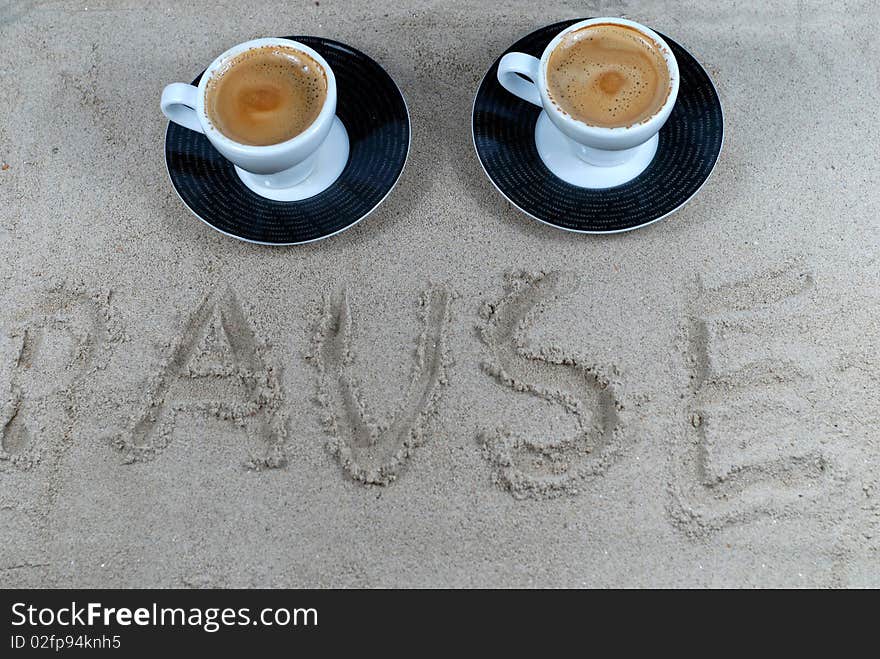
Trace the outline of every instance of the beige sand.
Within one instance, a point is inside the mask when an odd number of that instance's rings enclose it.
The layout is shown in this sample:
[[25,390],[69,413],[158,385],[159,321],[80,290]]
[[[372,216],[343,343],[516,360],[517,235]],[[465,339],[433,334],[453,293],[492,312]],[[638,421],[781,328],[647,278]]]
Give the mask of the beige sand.
[[[877,3],[789,2],[769,11],[761,2],[515,3],[478,10],[469,2],[397,2],[377,14],[375,1],[276,2],[95,0],[35,1],[0,1],[3,109],[0,125],[0,586],[880,586],[880,271],[878,71],[879,47],[863,30],[880,19]],[[599,14],[625,15],[655,27],[689,48],[713,74],[726,108],[726,146],[717,170],[698,198],[674,217],[638,232],[607,238],[573,236],[535,223],[508,205],[486,180],[473,152],[469,124],[473,92],[495,56],[519,36],[549,21]],[[159,95],[164,83],[189,79],[219,52],[238,41],[279,32],[327,35],[355,45],[385,64],[409,100],[414,130],[411,160],[397,189],[380,211],[346,234],[302,248],[265,249],[224,238],[193,218],[172,192],[164,167]]]

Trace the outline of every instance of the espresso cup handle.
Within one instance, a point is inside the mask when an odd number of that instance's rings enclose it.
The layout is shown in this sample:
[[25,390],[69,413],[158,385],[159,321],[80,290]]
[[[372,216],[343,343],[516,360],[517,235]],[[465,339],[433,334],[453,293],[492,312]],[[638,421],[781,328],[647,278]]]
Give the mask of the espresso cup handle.
[[169,120],[200,133],[204,133],[195,110],[198,93],[198,88],[192,85],[183,83],[171,83],[164,88],[161,98],[161,110]]
[[[497,76],[499,83],[509,92],[525,100],[538,106],[542,106],[541,96],[536,84],[538,77],[540,62],[537,58],[523,53],[514,52],[506,54],[501,60],[499,64]],[[522,78],[519,74],[526,76],[529,80]]]

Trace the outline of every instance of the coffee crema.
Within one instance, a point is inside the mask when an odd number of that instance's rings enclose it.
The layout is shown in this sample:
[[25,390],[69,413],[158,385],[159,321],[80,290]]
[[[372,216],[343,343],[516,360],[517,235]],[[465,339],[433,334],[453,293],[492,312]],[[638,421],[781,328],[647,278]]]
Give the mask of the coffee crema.
[[251,49],[237,55],[212,75],[206,87],[205,104],[208,117],[215,127],[228,138],[245,145],[262,146],[276,144],[293,138],[310,126],[319,115],[327,96],[327,78],[321,65],[305,53],[291,47],[269,45]]
[[556,105],[573,118],[589,125],[604,127],[627,127],[645,121],[658,112],[666,101],[670,92],[670,74],[659,45],[640,31],[625,25],[605,23],[587,26],[567,34],[555,48],[548,59],[546,72],[548,93]]

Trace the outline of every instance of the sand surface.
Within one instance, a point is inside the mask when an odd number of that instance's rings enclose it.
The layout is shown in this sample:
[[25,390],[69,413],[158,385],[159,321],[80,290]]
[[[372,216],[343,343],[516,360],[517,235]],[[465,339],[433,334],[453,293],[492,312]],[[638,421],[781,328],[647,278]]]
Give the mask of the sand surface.
[[[44,1],[1,0],[0,252],[0,586],[880,586],[880,213],[879,45],[864,30],[880,21],[876,2],[626,2],[416,2],[290,2],[92,0]],[[668,220],[630,234],[604,238],[570,235],[532,221],[507,204],[487,181],[473,152],[469,115],[476,86],[496,56],[521,35],[554,20],[602,14],[627,16],[657,28],[686,46],[713,75],[726,110],[726,145],[713,177],[694,201]],[[157,106],[163,84],[190,79],[226,47],[247,39],[282,33],[325,35],[357,46],[386,66],[407,97],[414,125],[411,158],[396,191],[370,219],[332,240],[297,248],[252,247],[217,234],[190,215],[168,184],[162,148],[166,123]]]

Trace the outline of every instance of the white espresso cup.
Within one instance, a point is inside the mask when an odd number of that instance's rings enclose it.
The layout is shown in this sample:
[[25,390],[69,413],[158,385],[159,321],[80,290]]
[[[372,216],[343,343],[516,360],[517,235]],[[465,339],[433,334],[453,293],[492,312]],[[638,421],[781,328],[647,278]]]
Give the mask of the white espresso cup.
[[[163,89],[161,100],[161,109],[168,119],[187,128],[204,134],[221,155],[233,163],[242,182],[255,193],[273,200],[290,201],[307,198],[326,188],[338,177],[348,160],[348,139],[343,126],[336,117],[337,90],[335,77],[330,66],[318,52],[302,43],[281,38],[262,38],[245,42],[229,49],[217,57],[204,72],[198,86],[182,83],[171,83]],[[321,66],[327,82],[326,97],[318,116],[306,129],[292,138],[279,143],[262,146],[247,145],[234,141],[222,133],[211,121],[206,111],[206,91],[213,76],[235,57],[246,51],[267,46],[278,46],[297,50],[307,55]],[[325,141],[332,142],[330,152],[318,159],[318,153]]]
[[[536,145],[543,161],[554,174],[573,185],[589,188],[605,188],[619,185],[635,178],[651,163],[658,145],[658,133],[669,117],[675,103],[679,87],[679,68],[669,46],[657,33],[642,25],[626,19],[605,17],[586,20],[574,24],[561,32],[547,45],[540,59],[523,53],[508,53],[500,61],[497,75],[499,83],[513,94],[544,109],[536,127]],[[613,24],[629,27],[639,32],[657,45],[665,61],[669,74],[670,88],[665,102],[650,118],[634,125],[622,127],[604,127],[590,125],[574,118],[562,110],[551,98],[547,83],[547,65],[552,53],[567,34],[598,24]]]

